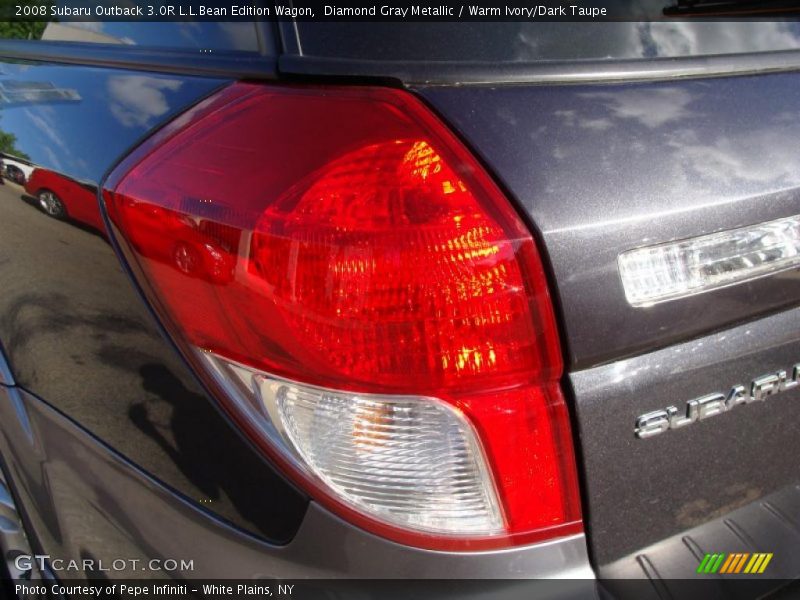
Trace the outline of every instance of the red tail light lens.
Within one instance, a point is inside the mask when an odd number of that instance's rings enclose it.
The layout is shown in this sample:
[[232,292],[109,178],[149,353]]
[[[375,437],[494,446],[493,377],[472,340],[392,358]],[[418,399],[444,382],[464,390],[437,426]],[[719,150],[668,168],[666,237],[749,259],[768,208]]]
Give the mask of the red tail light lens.
[[389,89],[270,87],[237,83],[186,115],[129,158],[109,177],[107,209],[144,288],[186,353],[210,380],[231,413],[314,497],[361,526],[403,542],[435,548],[475,548],[525,542],[580,531],[579,506],[567,411],[558,384],[562,369],[557,332],[541,263],[533,240],[513,208],[462,144],[413,95]]

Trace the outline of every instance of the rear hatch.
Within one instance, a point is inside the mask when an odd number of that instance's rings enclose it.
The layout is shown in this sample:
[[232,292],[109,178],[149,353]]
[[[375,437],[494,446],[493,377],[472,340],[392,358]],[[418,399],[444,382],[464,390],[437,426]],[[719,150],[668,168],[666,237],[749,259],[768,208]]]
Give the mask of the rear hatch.
[[797,24],[763,23],[725,24],[479,24],[470,35],[466,25],[439,24],[423,27],[413,43],[404,43],[403,29],[383,23],[354,38],[342,24],[298,23],[299,51],[282,58],[282,70],[303,73],[387,75],[402,79],[442,115],[491,170],[530,221],[550,262],[552,288],[558,302],[581,462],[586,525],[594,562],[602,576],[691,576],[706,552],[776,552],[774,572],[797,575],[800,564],[776,547],[798,544],[798,469],[795,449],[799,433],[797,388],[651,439],[638,439],[634,432],[637,417],[713,393],[727,394],[733,387],[792,368],[800,359],[800,271],[795,268],[742,283],[649,306],[633,306],[626,297],[618,266],[619,255],[634,249],[740,228],[800,214],[800,94],[800,74],[785,67],[800,64],[796,51],[772,52],[800,47]]

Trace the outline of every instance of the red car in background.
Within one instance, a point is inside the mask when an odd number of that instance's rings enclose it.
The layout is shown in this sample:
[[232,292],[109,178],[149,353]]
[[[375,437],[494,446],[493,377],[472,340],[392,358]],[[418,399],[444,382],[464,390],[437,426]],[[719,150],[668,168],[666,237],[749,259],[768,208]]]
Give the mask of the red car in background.
[[26,192],[37,200],[40,208],[51,217],[58,219],[70,218],[92,227],[100,231],[105,230],[99,211],[96,190],[51,170],[37,167],[30,176],[25,185]]
[[[190,277],[220,284],[233,281],[241,238],[241,231],[216,220],[189,216],[183,212],[132,199],[126,199],[121,208],[121,213],[125,221],[138,227],[137,234],[132,237],[131,241],[136,250],[146,256],[171,267]],[[193,206],[195,213],[200,210],[191,199],[184,199],[184,204]]]
[[[151,225],[144,231],[153,231],[157,233],[132,240],[139,251],[192,277],[223,283],[232,280],[239,240],[239,231],[210,220],[200,219],[194,221],[182,216],[178,213],[145,203],[132,202],[126,205],[126,215],[130,218]],[[26,192],[37,200],[38,205],[47,215],[60,220],[71,219],[90,226],[100,232],[105,231],[95,189],[56,172],[42,168],[36,168],[25,185]]]

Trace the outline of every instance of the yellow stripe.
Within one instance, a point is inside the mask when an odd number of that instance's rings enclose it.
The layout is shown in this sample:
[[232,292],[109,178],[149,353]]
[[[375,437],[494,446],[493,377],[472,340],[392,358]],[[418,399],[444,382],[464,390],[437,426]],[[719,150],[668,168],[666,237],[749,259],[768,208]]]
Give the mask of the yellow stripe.
[[745,562],[750,555],[748,554],[750,553],[746,553],[742,555],[741,554],[741,558],[736,567],[735,573],[740,573],[743,567]]
[[735,554],[730,554],[724,563],[722,567],[719,572],[722,573],[726,573],[728,572],[728,568],[731,564],[734,558]]
[[767,553],[765,559],[761,564],[758,572],[759,574],[764,572],[767,566],[771,560],[773,556],[773,553]]
[[763,555],[758,553],[753,554],[751,559],[745,568],[744,573],[751,573],[755,569],[757,564],[763,559]]

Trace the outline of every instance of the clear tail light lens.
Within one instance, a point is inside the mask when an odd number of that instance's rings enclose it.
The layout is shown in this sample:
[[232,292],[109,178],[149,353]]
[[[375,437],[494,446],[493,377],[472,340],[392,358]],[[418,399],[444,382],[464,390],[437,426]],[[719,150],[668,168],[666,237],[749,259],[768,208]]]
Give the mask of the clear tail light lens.
[[261,421],[265,436],[275,436],[291,452],[297,466],[323,481],[351,505],[397,525],[434,533],[456,531],[461,535],[503,533],[503,517],[479,441],[463,413],[453,406],[433,398],[410,396],[349,393],[282,380],[231,362],[206,352],[204,357],[222,378],[239,381],[243,387],[257,390],[250,408],[255,423]]
[[648,306],[656,303],[694,295],[800,266],[800,215],[670,243],[636,249],[620,255],[618,263],[627,299],[632,306]]
[[291,87],[236,84],[216,95],[163,130],[116,169],[106,184],[108,212],[140,283],[180,346],[215,390],[234,419],[315,498],[357,524],[398,541],[436,548],[475,548],[522,543],[580,531],[579,506],[568,414],[558,383],[563,368],[556,329],[541,262],[529,232],[498,189],[467,150],[419,101],[405,92],[375,88]]

